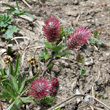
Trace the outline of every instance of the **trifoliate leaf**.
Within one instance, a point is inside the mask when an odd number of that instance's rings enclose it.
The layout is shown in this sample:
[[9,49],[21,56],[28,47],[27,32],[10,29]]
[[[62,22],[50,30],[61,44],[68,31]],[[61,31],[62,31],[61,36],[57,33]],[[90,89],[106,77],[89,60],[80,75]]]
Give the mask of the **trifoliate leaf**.
[[67,34],[73,33],[73,29],[67,28],[64,30],[68,33]]
[[102,41],[100,40],[96,40],[96,43],[100,45],[102,44]]
[[45,59],[45,54],[46,56],[45,52],[43,52],[39,54],[39,56],[41,59]]
[[53,48],[51,43],[47,41],[42,42],[45,44],[46,48],[51,49],[52,51]]
[[6,32],[2,37],[6,39],[14,38],[13,37],[14,32],[17,32],[19,29],[15,26],[10,25],[9,27],[8,25],[8,30]]
[[95,44],[95,42],[96,44],[95,39],[91,39],[88,41],[92,44]]

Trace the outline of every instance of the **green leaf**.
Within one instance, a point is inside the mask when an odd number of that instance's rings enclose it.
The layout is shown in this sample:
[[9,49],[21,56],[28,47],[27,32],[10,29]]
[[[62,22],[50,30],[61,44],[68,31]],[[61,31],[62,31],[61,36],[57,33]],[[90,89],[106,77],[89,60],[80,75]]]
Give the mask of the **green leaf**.
[[52,67],[52,62],[48,65],[48,69]]
[[19,4],[18,4],[17,0],[15,0],[16,2],[17,9],[20,10]]
[[98,34],[98,31],[94,31],[94,37],[96,38]]
[[43,59],[48,60],[50,57],[49,53],[48,55],[48,51],[45,47],[45,52],[40,53],[39,55],[40,59]]
[[15,10],[11,9],[7,9],[5,10],[8,14],[12,15],[13,14]]
[[[11,84],[7,84],[8,86],[7,85],[8,94],[10,95],[11,99],[16,99],[17,95],[16,97],[16,93],[13,89],[12,85]],[[7,92],[7,91],[6,90],[6,92]]]
[[14,32],[17,32],[19,29],[15,26],[10,25],[9,27],[8,25],[8,30],[6,32],[2,37],[6,39],[14,38],[13,37]]
[[102,96],[103,99],[107,99],[108,98],[107,94],[101,95],[103,94],[99,94],[98,97],[101,98]]
[[[17,99],[14,105],[12,106],[18,110],[21,108],[22,104],[22,103],[21,99]],[[15,110],[14,108],[13,110]]]
[[52,51],[53,47],[52,44],[50,42],[46,41],[42,42],[45,44],[46,48],[51,49]]
[[50,57],[50,55],[48,54],[45,55],[45,60],[48,60]]
[[70,55],[74,55],[67,51],[64,52],[59,52],[59,54],[56,54],[55,57],[64,57]]
[[47,96],[46,97],[40,100],[40,104],[43,105],[47,105],[52,106],[53,104],[52,103],[57,99],[55,97]]
[[5,100],[10,98],[10,95],[5,92],[0,92],[0,100]]
[[45,47],[45,54],[48,54],[48,51]]
[[6,32],[6,29],[4,27],[1,31],[2,33]]
[[33,101],[29,98],[31,97],[21,97],[20,99],[25,103],[28,103]]
[[24,11],[16,10],[14,11],[15,15],[21,15],[25,13]]
[[13,106],[14,105],[10,105],[7,109],[7,110],[11,110],[11,109]]
[[78,54],[76,58],[76,61],[82,63],[84,63],[84,56],[83,56],[79,54]]
[[15,95],[12,89],[8,87],[10,86],[7,86],[7,88],[4,86],[0,86],[0,89],[4,92],[1,92],[7,95],[8,93],[9,97],[10,99],[10,97],[14,99],[15,97]]
[[6,14],[2,15],[0,15],[0,27],[5,27],[10,24],[11,24],[11,18]]
[[12,54],[12,48],[13,47],[9,46],[8,45],[7,54],[11,56]]
[[67,28],[64,30],[68,33],[67,34],[73,33],[73,29]]
[[20,54],[18,52],[17,59],[15,69],[14,75],[15,77],[18,73],[20,64]]
[[6,75],[0,75],[0,80],[2,83],[7,81],[8,76]]
[[7,28],[12,32],[13,32],[13,33],[18,31],[19,29],[15,26],[11,25]]
[[19,91],[18,89],[19,95],[23,90],[25,85],[25,81],[26,79],[25,74],[22,75],[20,74],[17,79],[18,83],[18,87]]
[[11,9],[15,10],[15,8],[11,5],[4,3],[1,4],[8,7]]
[[45,59],[45,52],[43,52],[39,54],[40,59]]
[[107,94],[104,94],[103,97],[104,99],[108,99],[108,98]]
[[16,78],[15,80],[15,76],[14,78],[11,74],[9,77],[9,81],[12,88],[13,88],[14,92],[18,93],[18,84]]
[[14,72],[13,67],[11,62],[9,67],[10,71],[10,74],[14,76]]
[[39,76],[40,72],[37,72],[37,74],[31,78],[25,81],[27,83],[35,79],[35,78]]
[[35,17],[30,14],[25,12],[24,15],[26,15],[32,18],[33,18]]
[[64,47],[62,42],[52,50],[55,52],[58,52],[60,50]]
[[63,26],[62,25],[61,30],[59,37],[61,38],[65,36],[66,35],[66,31],[65,31]]
[[96,44],[95,39],[91,39],[88,41],[92,44],[95,44],[95,42]]
[[10,8],[5,10],[8,14],[13,14],[13,13],[16,9],[11,5],[5,3],[1,4]]
[[102,44],[102,40],[98,39],[100,40],[96,40],[96,43],[100,45]]
[[85,74],[86,70],[87,69],[83,69],[83,67],[81,67],[80,74],[80,76],[84,74]]
[[6,75],[5,69],[1,67],[0,70],[2,76]]

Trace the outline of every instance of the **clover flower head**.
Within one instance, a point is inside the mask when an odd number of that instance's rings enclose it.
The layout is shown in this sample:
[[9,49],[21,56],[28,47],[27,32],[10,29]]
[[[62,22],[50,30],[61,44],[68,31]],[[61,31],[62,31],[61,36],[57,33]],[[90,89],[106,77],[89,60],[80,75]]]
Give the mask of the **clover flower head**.
[[50,82],[51,82],[52,87],[57,88],[59,87],[59,82],[57,78],[53,78]]
[[59,20],[55,17],[50,17],[50,18],[46,20],[45,25],[43,27],[44,35],[47,39],[49,42],[53,42],[57,40],[59,37],[58,37],[60,34],[60,24]]
[[48,80],[41,77],[42,78],[37,78],[33,81],[31,83],[31,87],[29,89],[29,95],[34,98],[37,99],[41,99],[48,95],[50,93],[51,89],[51,85]]
[[51,93],[50,94],[51,96],[55,96],[57,93],[58,88],[59,86],[59,82],[57,78],[53,78],[50,82],[52,86]]
[[74,49],[76,49],[80,46],[82,46],[86,43],[89,38],[90,34],[90,30],[84,27],[80,27],[80,28],[74,31],[73,33],[69,34],[66,42],[67,47]]

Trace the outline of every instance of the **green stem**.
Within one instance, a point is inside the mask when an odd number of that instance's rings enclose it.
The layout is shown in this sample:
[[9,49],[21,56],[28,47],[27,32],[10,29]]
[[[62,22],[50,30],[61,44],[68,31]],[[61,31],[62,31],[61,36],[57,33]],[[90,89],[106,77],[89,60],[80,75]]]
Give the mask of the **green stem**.
[[20,11],[20,8],[18,4],[17,0],[15,0],[16,2],[17,9]]
[[10,55],[12,54],[12,47],[9,46],[8,49],[7,54]]

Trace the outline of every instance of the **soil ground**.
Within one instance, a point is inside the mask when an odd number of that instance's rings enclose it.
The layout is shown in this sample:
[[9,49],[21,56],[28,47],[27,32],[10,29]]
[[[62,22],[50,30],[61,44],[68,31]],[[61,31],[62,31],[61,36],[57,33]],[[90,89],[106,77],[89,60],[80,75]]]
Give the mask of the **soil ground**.
[[[20,4],[21,9],[25,9],[26,7],[26,11],[34,16],[34,20],[31,19],[24,16],[14,17],[12,15],[13,24],[17,26],[19,29],[19,34],[15,35],[15,37],[27,37],[30,39],[17,39],[18,43],[18,45],[14,44],[13,45],[18,48],[19,46],[20,50],[19,48],[20,54],[25,56],[23,61],[21,61],[23,65],[23,66],[25,70],[28,66],[27,62],[24,60],[29,56],[33,56],[33,55],[36,49],[36,56],[38,59],[38,54],[42,51],[43,47],[44,47],[41,41],[44,37],[43,36],[42,27],[44,23],[45,20],[52,15],[57,17],[65,28],[72,28],[73,30],[78,28],[79,27],[84,26],[88,27],[91,31],[91,38],[93,38],[93,33],[96,29],[98,32],[98,37],[95,39],[101,39],[103,43],[100,45],[91,45],[88,43],[84,46],[77,52],[71,51],[71,52],[75,55],[53,61],[54,65],[51,72],[51,76],[48,77],[57,77],[59,81],[60,85],[57,96],[56,95],[57,99],[56,105],[74,94],[78,94],[78,93],[91,95],[91,96],[95,97],[105,104],[110,107],[110,1],[108,0],[48,0],[44,3],[43,3],[39,0],[29,0],[28,2],[32,8],[28,8],[21,0],[18,0],[19,6]],[[97,101],[91,98],[89,101],[84,100],[81,98],[79,98],[80,102],[79,103],[77,98],[64,105],[61,109],[62,110],[109,110],[104,105]],[[7,3],[11,5],[16,6],[15,1],[11,0],[0,0],[0,10],[3,11],[8,7],[2,6],[2,3]],[[77,63],[75,59],[76,59],[76,55],[80,54],[79,53],[85,57],[85,63]],[[85,69],[86,67],[86,72],[84,75],[80,76],[80,69],[82,65]],[[0,45],[5,46],[9,43],[1,41],[0,40]],[[43,70],[44,65],[43,63],[39,61],[40,69]],[[32,109],[38,110],[40,110],[39,109],[38,105],[37,107]],[[104,96],[108,96],[106,97],[104,99]],[[4,110],[6,109],[4,105]]]

